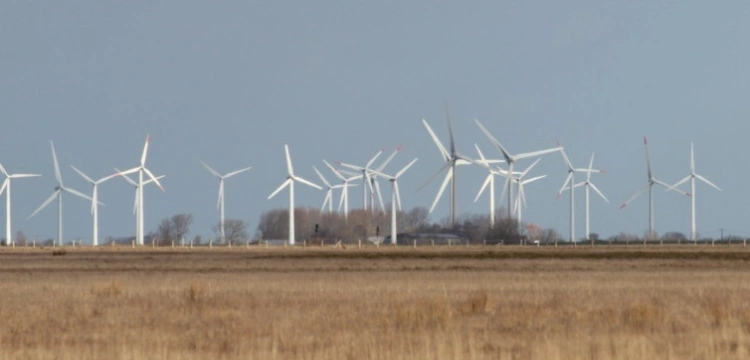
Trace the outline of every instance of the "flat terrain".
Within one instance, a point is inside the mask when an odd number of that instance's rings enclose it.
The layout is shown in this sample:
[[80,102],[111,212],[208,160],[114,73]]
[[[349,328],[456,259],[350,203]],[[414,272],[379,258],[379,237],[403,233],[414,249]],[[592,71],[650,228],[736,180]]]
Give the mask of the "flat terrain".
[[191,359],[221,358],[228,359],[582,359],[669,359],[750,358],[750,249],[743,247],[682,246],[578,247],[446,247],[357,249],[240,247],[235,249],[65,248],[65,254],[53,256],[53,249],[0,249],[0,359],[135,359],[146,358]]

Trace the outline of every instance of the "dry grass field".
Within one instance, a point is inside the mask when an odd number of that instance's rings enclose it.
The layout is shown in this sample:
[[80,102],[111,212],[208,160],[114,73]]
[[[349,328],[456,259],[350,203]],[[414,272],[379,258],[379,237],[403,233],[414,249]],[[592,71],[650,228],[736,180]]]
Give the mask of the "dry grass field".
[[280,249],[246,248],[202,250],[142,249],[67,249],[65,255],[53,256],[51,249],[5,249],[0,251],[0,359],[506,359],[721,359],[750,358],[750,251],[743,247],[712,247],[548,248],[494,247],[329,249],[311,248]]

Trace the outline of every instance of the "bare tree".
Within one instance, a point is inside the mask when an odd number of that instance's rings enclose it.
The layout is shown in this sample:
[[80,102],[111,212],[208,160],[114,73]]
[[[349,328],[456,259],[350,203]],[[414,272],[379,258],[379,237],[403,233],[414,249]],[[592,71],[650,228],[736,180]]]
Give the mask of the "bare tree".
[[174,215],[170,218],[164,218],[158,227],[157,233],[158,237],[158,244],[163,245],[168,245],[173,242],[178,242],[189,233],[189,228],[193,221],[193,217],[192,214],[183,213]]
[[28,244],[28,239],[24,232],[19,230],[16,235],[16,244],[20,246],[27,246]]
[[[247,224],[243,220],[235,219],[226,219],[224,223],[225,235],[225,242],[228,242],[230,244],[240,244],[245,242],[249,237],[247,229]],[[220,235],[220,224],[216,224],[212,229],[218,238]]]

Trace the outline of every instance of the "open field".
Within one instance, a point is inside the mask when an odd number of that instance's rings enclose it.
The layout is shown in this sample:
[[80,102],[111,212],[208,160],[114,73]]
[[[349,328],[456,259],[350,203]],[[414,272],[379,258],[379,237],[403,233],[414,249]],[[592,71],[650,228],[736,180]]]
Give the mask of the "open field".
[[0,359],[54,358],[59,359],[100,358],[237,359],[454,359],[536,358],[543,359],[750,358],[750,250],[744,247],[666,246],[602,248],[471,247],[327,249],[315,248],[250,248],[185,250],[112,248],[66,249],[65,255],[53,256],[51,249],[0,249]]

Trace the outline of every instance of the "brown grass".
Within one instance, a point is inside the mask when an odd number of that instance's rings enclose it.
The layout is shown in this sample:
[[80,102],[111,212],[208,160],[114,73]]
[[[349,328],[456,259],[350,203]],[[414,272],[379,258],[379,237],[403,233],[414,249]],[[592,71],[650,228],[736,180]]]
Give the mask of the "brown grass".
[[602,250],[540,249],[376,249],[359,250],[243,249],[204,251],[68,249],[66,256],[51,256],[51,250],[0,250],[0,359],[108,359],[155,358],[178,359],[555,359],[709,359],[750,357],[750,253],[742,248],[722,249],[700,248],[622,250],[608,254]]

